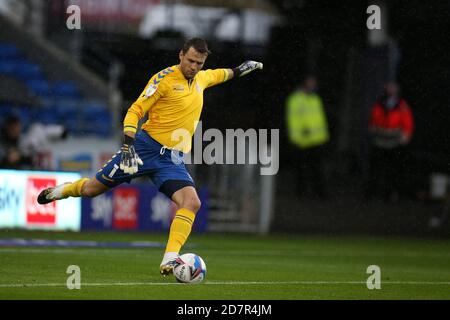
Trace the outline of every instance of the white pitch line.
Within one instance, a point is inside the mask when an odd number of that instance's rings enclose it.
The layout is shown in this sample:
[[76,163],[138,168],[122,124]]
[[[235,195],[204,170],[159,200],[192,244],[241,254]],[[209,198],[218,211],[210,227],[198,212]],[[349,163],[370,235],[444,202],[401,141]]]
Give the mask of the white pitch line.
[[[366,284],[366,281],[283,281],[278,282],[274,281],[240,281],[221,282],[205,282],[200,285],[325,285],[348,284]],[[160,286],[183,285],[175,282],[171,283],[165,282],[160,283],[144,282],[118,282],[116,283],[81,283],[81,287],[122,286]],[[66,283],[30,283],[28,284],[0,284],[0,288],[16,288],[39,287],[66,287]],[[440,281],[436,282],[428,281],[382,281],[382,284],[403,285],[450,285],[450,281]]]
[[[297,256],[330,257],[354,257],[401,257],[412,258],[416,257],[437,258],[450,258],[450,253],[444,252],[435,253],[433,252],[381,252],[377,251],[339,252],[321,252],[304,250],[297,253],[268,250],[257,251],[253,250],[252,252],[234,251],[227,251],[227,255],[246,256],[278,256],[282,257]],[[34,248],[30,247],[17,247],[13,248],[9,247],[0,247],[0,254],[5,253],[53,253],[60,254],[69,253],[84,254],[91,253],[96,254],[97,251],[111,253],[128,254],[131,250],[134,252],[148,252],[148,249],[154,249],[152,248],[143,248],[139,247],[119,248],[93,247],[38,247]],[[203,249],[208,251],[211,249]]]

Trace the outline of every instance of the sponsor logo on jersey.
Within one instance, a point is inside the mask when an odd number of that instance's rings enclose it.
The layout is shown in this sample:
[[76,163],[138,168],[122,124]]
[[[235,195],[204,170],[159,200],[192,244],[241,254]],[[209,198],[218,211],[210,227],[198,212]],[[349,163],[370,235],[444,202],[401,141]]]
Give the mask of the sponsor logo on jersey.
[[173,91],[184,91],[184,86],[182,85],[178,84],[173,86]]

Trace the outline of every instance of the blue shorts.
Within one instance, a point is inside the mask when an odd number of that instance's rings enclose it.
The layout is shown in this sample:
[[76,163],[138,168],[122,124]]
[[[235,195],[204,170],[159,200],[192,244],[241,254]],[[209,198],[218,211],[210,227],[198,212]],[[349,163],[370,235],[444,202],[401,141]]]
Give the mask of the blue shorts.
[[138,172],[132,175],[125,173],[119,168],[121,159],[120,150],[100,169],[96,175],[97,180],[109,187],[112,188],[124,182],[129,183],[132,179],[143,176],[148,176],[159,190],[165,194],[170,198],[174,192],[185,186],[195,186],[192,178],[186,168],[184,161],[184,154],[181,152],[164,148],[160,143],[155,140],[147,133],[141,130],[136,134],[134,147],[136,152],[143,162],[142,166],[138,165]]

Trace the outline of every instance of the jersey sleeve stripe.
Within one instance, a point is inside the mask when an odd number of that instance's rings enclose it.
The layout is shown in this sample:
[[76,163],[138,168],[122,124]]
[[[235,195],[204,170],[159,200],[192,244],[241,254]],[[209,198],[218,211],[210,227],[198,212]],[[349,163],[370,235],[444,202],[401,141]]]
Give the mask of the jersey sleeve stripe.
[[167,68],[160,72],[155,75],[153,79],[153,83],[154,85],[158,85],[165,76],[175,71],[173,69]]
[[225,74],[223,82],[227,81],[228,79],[228,73],[227,69],[223,69]]
[[133,126],[127,126],[129,125],[125,126],[124,125],[123,132],[129,131],[130,132],[136,133],[137,132],[137,128]]

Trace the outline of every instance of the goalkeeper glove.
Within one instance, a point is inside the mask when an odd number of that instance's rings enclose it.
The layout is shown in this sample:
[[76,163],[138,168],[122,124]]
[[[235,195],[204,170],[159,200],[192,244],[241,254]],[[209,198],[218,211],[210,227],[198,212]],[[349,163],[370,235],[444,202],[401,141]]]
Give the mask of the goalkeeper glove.
[[134,145],[134,138],[124,134],[124,141],[121,148],[121,154],[120,169],[124,171],[124,173],[135,174],[138,170],[138,164],[143,166],[143,161],[139,157],[135,151]]
[[251,61],[246,61],[239,66],[233,69],[232,68],[235,77],[241,77],[257,69],[263,69],[263,65],[261,62]]

